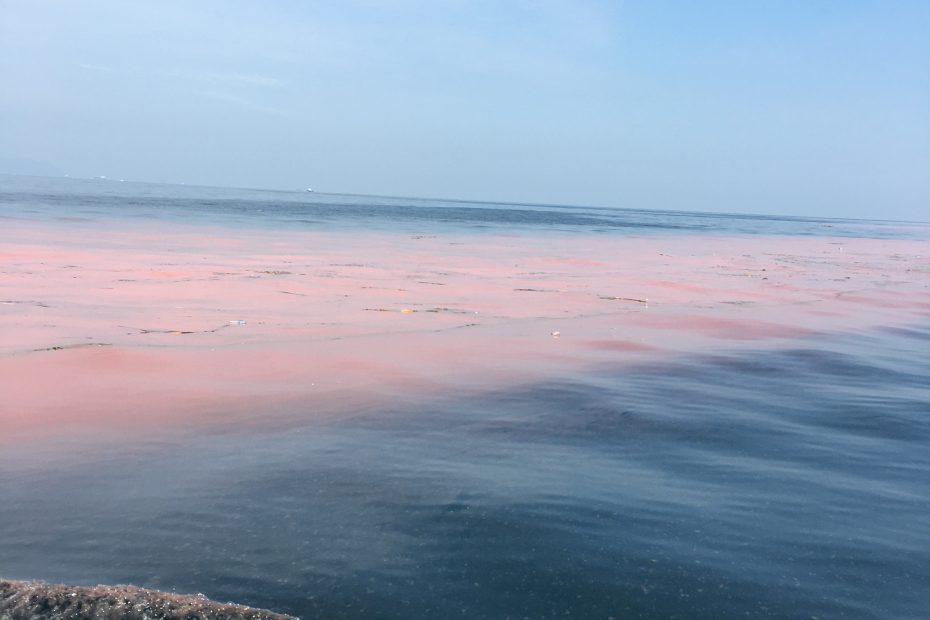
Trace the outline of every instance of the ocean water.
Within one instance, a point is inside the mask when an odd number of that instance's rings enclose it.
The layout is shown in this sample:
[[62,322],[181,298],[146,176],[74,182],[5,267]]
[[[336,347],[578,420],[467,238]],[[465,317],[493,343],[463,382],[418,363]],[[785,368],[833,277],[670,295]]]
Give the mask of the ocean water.
[[[915,323],[812,336],[781,347],[726,347],[629,364],[600,363],[552,380],[483,388],[447,388],[424,393],[393,393],[344,415],[289,415],[283,423],[264,423],[266,412],[256,407],[253,425],[155,433],[131,441],[104,433],[57,435],[38,441],[0,443],[0,576],[80,584],[124,583],[207,596],[314,618],[922,618],[930,607],[930,314]],[[42,221],[75,217],[100,223],[137,218],[252,227],[350,228],[426,232],[494,230],[526,235],[551,229],[596,235],[758,234],[923,239],[927,228],[905,223],[680,213],[342,196],[4,177],[0,181],[0,217]]]
[[77,179],[53,179],[0,174],[0,216],[65,217],[101,222],[123,219],[173,220],[192,223],[256,227],[288,227],[312,230],[362,229],[391,231],[408,230],[569,231],[587,234],[701,233],[718,234],[782,235],[925,239],[930,224],[890,221],[684,212],[556,205],[474,202],[466,201],[221,188]]

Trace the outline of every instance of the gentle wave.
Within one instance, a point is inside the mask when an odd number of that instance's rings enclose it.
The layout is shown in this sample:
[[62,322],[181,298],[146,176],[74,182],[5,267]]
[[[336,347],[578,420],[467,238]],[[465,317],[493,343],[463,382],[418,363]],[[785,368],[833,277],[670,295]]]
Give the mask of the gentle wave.
[[2,476],[0,567],[30,574],[47,573],[52,557],[56,573],[158,586],[162,582],[305,617],[470,617],[541,616],[669,618],[774,617],[918,618],[928,604],[930,551],[925,481],[930,478],[930,385],[930,356],[910,335],[919,327],[810,341],[803,348],[718,354],[631,369],[626,367],[486,393],[463,392],[419,403],[416,394],[346,418],[183,438],[142,452],[114,453],[103,463],[16,477]]

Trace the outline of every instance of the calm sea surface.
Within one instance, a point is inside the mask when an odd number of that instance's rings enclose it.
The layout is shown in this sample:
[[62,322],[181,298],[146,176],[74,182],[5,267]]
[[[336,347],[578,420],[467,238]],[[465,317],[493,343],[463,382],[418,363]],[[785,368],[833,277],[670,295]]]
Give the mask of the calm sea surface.
[[[0,445],[0,576],[82,584],[128,583],[256,605],[309,618],[921,618],[930,615],[930,317],[922,324],[800,340],[793,347],[712,351],[639,366],[599,367],[555,381],[479,391],[397,395],[346,416],[306,417],[307,423],[167,434],[125,444],[100,436]],[[0,232],[5,218],[88,218],[103,225],[124,218],[150,218],[238,226],[411,230],[576,231],[580,234],[770,234],[922,238],[927,228],[897,223],[494,204],[0,177]]]

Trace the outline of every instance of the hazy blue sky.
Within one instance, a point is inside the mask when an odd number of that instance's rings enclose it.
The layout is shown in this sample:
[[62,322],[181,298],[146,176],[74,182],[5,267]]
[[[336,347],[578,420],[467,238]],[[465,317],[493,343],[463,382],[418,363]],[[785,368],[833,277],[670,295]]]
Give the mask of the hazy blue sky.
[[0,0],[0,167],[26,158],[47,162],[65,174],[143,180],[328,191],[606,205],[626,207],[930,219],[930,2],[781,0],[683,1],[358,0],[308,1],[87,1]]

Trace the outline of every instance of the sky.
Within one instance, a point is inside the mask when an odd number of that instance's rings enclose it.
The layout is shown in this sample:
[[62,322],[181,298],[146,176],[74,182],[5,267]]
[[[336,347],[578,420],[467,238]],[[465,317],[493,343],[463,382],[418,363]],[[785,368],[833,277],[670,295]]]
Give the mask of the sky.
[[715,1],[595,0],[268,0],[264,2],[160,0],[0,0],[0,172],[27,172],[161,182],[337,192],[659,209],[930,220],[930,2],[843,0]]

